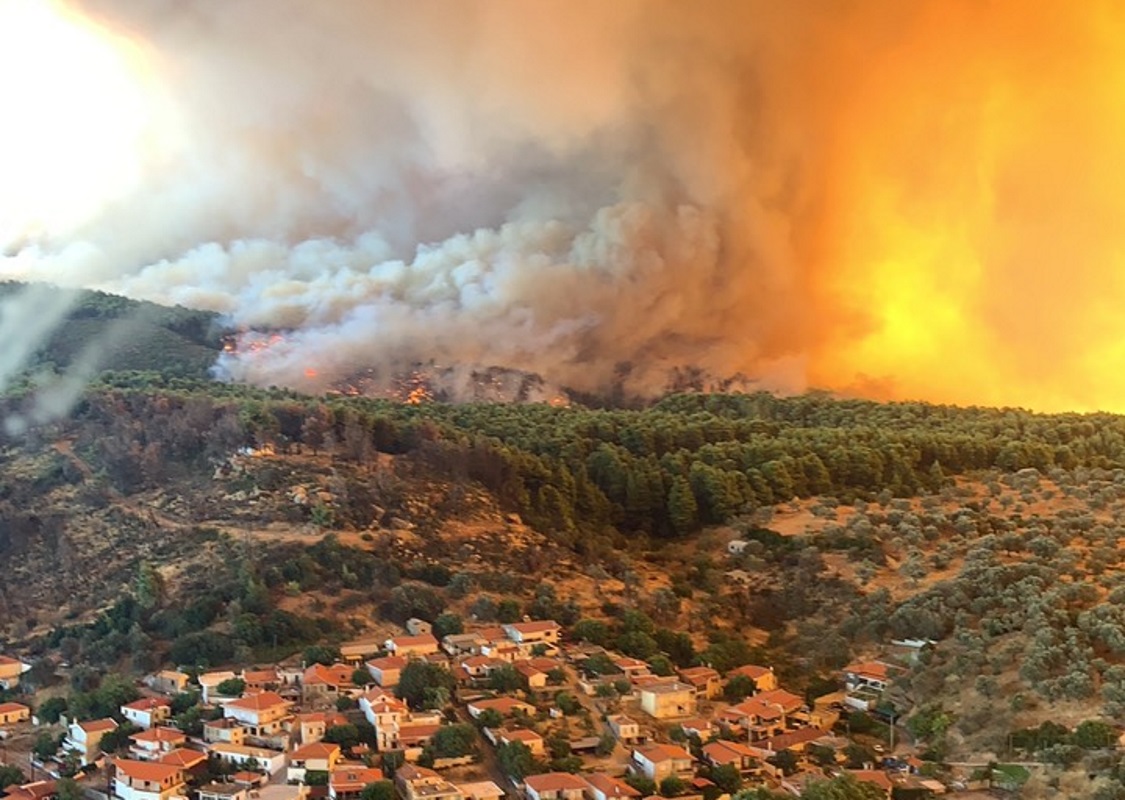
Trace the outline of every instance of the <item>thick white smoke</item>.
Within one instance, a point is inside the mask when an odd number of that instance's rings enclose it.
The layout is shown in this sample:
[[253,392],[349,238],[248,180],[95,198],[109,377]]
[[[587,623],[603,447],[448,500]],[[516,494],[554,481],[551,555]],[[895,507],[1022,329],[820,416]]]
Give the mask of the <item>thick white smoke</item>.
[[220,369],[233,379],[314,389],[365,367],[398,368],[419,361],[513,367],[583,390],[601,390],[627,370],[627,388],[641,392],[663,389],[670,370],[689,364],[720,376],[742,371],[773,385],[799,389],[806,330],[792,228],[808,205],[795,144],[780,131],[774,103],[792,101],[770,46],[786,28],[767,4],[487,0],[400,2],[273,0],[86,0],[75,8],[137,44],[166,112],[146,140],[140,189],[106,204],[79,229],[9,246],[0,268],[6,275],[100,288],[150,300],[218,310],[238,326],[290,329],[282,342],[225,355]]

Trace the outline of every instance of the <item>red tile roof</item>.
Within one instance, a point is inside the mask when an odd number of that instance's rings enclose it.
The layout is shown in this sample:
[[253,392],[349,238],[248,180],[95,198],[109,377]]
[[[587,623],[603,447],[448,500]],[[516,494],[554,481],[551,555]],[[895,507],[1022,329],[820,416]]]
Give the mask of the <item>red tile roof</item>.
[[556,772],[527,776],[525,780],[525,785],[540,794],[547,792],[557,792],[574,790],[583,791],[587,788],[586,782],[577,776],[569,773]]
[[349,766],[350,767],[339,767],[332,772],[330,779],[330,785],[338,792],[354,792],[362,790],[366,785],[382,781],[384,777],[381,769]]
[[641,793],[618,778],[602,773],[588,773],[581,776],[590,786],[596,789],[608,798],[622,797],[635,798],[640,797]]
[[117,771],[131,779],[144,781],[159,782],[170,779],[174,781],[182,781],[182,769],[178,766],[156,762],[122,759],[116,759],[112,762]]
[[254,711],[260,711],[280,705],[287,705],[291,704],[275,692],[268,691],[244,697],[226,704],[226,708],[233,708]]
[[640,753],[644,757],[651,762],[656,763],[671,760],[692,760],[691,754],[679,746],[667,744],[655,744],[636,748],[636,752]]
[[340,751],[339,745],[331,743],[317,742],[305,745],[290,753],[290,761],[316,759],[327,759],[339,755]]
[[207,754],[199,751],[182,748],[178,748],[167,753],[159,759],[159,763],[166,764],[179,767],[183,769],[190,769],[195,766],[208,760]]
[[26,712],[30,713],[30,708],[27,706],[19,703],[11,702],[0,703],[0,714],[8,714],[18,712]]
[[170,708],[170,704],[165,700],[153,698],[142,698],[124,705],[122,708],[138,711],[152,711],[159,708]]
[[130,739],[140,742],[170,742],[185,741],[187,737],[185,733],[179,730],[167,727],[158,727],[152,729],[143,731],[130,735]]
[[87,733],[103,732],[113,730],[119,726],[113,719],[105,718],[103,719],[81,722],[78,723],[79,727]]

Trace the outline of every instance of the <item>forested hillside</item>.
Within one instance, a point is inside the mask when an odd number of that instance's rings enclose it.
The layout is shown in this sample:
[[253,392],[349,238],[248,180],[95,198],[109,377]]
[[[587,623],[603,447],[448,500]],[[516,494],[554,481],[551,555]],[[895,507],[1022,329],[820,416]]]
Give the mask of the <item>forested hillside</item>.
[[[234,657],[270,657],[418,615],[473,614],[479,619],[554,618],[632,656],[727,667],[768,660],[793,687],[824,688],[847,659],[877,651],[894,637],[933,638],[939,646],[895,681],[896,704],[917,711],[917,741],[940,753],[991,747],[1048,716],[1118,714],[1125,696],[1125,619],[1118,610],[1124,577],[1117,554],[1125,503],[1125,419],[1109,415],[1066,415],[837,400],[823,395],[678,395],[635,411],[537,405],[409,405],[351,397],[320,398],[129,371],[103,375],[68,417],[0,441],[6,482],[0,492],[0,552],[12,566],[0,584],[12,640],[101,664],[128,652],[138,667],[161,661],[216,665]],[[6,395],[3,414],[36,401],[30,389]],[[724,541],[736,535],[749,542],[741,556],[727,556]]]

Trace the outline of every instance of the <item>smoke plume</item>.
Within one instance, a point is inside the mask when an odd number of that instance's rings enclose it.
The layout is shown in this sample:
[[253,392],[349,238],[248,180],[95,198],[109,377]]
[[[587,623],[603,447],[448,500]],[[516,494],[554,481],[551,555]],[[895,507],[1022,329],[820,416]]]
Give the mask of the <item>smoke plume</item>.
[[583,391],[600,391],[616,381],[641,394],[661,391],[673,370],[689,365],[721,378],[740,373],[768,388],[797,391],[811,385],[868,396],[1069,408],[1125,408],[1117,392],[1125,331],[1118,310],[1125,291],[1117,264],[1125,252],[1121,91],[1125,86],[1125,13],[1114,3],[845,0],[614,0],[482,0],[397,2],[273,0],[84,0],[59,9],[114,41],[145,91],[148,113],[135,141],[129,179],[61,227],[37,221],[1,243],[0,272],[224,312],[238,326],[284,330],[280,339],[225,355],[219,367],[231,379],[316,390],[361,368],[399,369],[416,362],[513,367]]

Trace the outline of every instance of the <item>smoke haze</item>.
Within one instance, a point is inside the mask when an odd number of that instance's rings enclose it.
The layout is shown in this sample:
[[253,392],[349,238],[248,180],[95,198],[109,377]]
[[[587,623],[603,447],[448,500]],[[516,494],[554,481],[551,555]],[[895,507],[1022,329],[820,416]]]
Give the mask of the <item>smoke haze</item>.
[[36,220],[0,243],[0,273],[225,312],[236,326],[287,329],[282,340],[225,355],[219,367],[231,379],[316,390],[363,367],[396,370],[418,361],[512,367],[582,391],[600,391],[622,379],[628,392],[659,393],[677,367],[692,366],[721,378],[741,373],[767,388],[796,392],[810,385],[865,396],[1071,409],[1125,409],[1125,326],[1117,309],[1125,299],[1124,256],[1125,117],[1117,100],[1125,86],[1125,14],[1116,3],[845,0],[703,0],[378,2],[277,0],[84,0],[58,9],[112,40],[144,87],[150,114],[136,133],[129,179],[62,225]]

